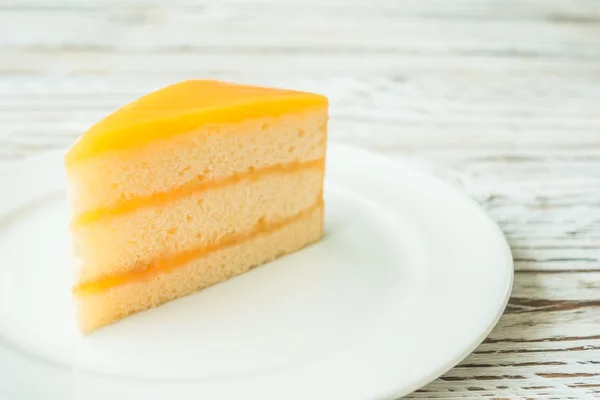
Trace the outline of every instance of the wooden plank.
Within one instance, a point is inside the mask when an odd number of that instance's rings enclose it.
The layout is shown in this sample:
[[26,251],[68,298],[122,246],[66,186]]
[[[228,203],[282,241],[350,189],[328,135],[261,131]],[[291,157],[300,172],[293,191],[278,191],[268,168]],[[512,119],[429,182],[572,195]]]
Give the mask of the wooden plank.
[[[260,84],[289,86],[307,90],[318,90],[330,96],[332,107],[331,128],[335,139],[352,141],[379,151],[421,151],[425,148],[449,149],[466,148],[504,148],[507,152],[525,148],[533,150],[549,146],[557,148],[586,148],[599,145],[600,112],[595,101],[600,95],[600,87],[595,84],[598,74],[579,74],[573,79],[573,72],[520,74],[487,72],[471,73],[441,73],[417,71],[418,65],[401,77],[393,76],[375,78],[342,76],[330,78],[305,76],[301,79],[292,76],[280,77],[289,64],[281,59],[279,76],[251,76],[240,74],[238,78]],[[82,120],[81,128],[142,93],[186,77],[167,68],[162,75],[132,78],[126,74],[75,77],[60,75],[44,77],[0,78],[0,118],[13,118],[5,122],[19,122],[24,113],[29,113],[42,124],[48,119],[62,120],[75,108],[78,112],[76,117]],[[537,169],[545,168],[542,160],[536,159]],[[209,76],[197,71],[193,76]],[[479,162],[479,168],[487,166]]]
[[[275,0],[221,0],[217,2],[210,0],[173,0],[168,3],[168,9],[191,8],[204,9],[208,12],[216,12],[225,7],[240,9],[255,9],[268,10],[269,14],[283,14],[283,17],[289,17],[291,11],[295,16],[298,11],[311,12],[311,17],[329,11],[342,15],[362,16],[385,15],[395,18],[405,16],[425,16],[433,18],[484,19],[548,19],[568,23],[594,23],[600,13],[600,7],[595,0],[505,0],[501,2],[470,0],[458,0],[451,2],[440,0],[404,0],[401,4],[387,0],[331,0],[327,2],[316,0],[293,1],[282,3]],[[94,10],[109,7],[118,7],[130,9],[134,11],[145,8],[165,7],[163,0],[128,0],[126,4],[119,0],[99,0],[83,2],[79,0],[3,0],[0,8],[16,10],[52,10],[57,12]]]
[[0,75],[23,76],[42,74],[53,76],[73,76],[82,75],[103,76],[114,72],[129,77],[139,74],[138,79],[144,76],[161,75],[174,79],[198,76],[229,79],[238,79],[249,76],[260,77],[275,76],[284,77],[313,76],[362,76],[395,75],[397,80],[402,80],[405,74],[417,72],[466,72],[478,71],[512,73],[570,73],[574,76],[581,74],[599,74],[600,67],[596,59],[581,59],[576,62],[569,58],[556,58],[548,57],[528,58],[507,54],[485,55],[437,54],[363,54],[359,51],[337,54],[326,52],[312,54],[299,52],[295,53],[260,53],[255,55],[256,49],[243,50],[239,49],[223,53],[209,53],[194,51],[175,51],[167,53],[140,52],[113,52],[68,50],[0,49]]
[[[600,58],[600,30],[596,24],[565,24],[550,20],[431,19],[415,16],[390,16],[383,13],[366,19],[329,11],[326,7],[315,19],[315,9],[293,10],[299,15],[292,19],[269,13],[258,7],[241,8],[222,5],[219,13],[207,12],[206,8],[190,8],[178,10],[171,8],[130,9],[118,6],[92,11],[59,13],[49,10],[4,10],[0,15],[0,48],[28,50],[123,52],[148,52],[156,53],[193,52],[202,54],[252,51],[258,54],[346,54],[351,53],[401,55],[428,55],[503,56],[593,59]],[[235,35],[223,34],[219,28],[225,23]],[[52,35],[48,35],[48,27],[52,27]]]

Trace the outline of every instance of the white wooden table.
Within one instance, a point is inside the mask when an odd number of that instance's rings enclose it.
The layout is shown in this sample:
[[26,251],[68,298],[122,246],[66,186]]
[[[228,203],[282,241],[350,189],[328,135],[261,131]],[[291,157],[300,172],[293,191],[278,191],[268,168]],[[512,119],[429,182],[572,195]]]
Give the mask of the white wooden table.
[[6,161],[70,145],[80,132],[111,110],[152,89],[186,78],[214,78],[319,91],[331,97],[331,140],[353,143],[390,156],[406,158],[461,188],[478,201],[501,226],[513,249],[516,272],[514,289],[508,309],[486,341],[461,364],[411,396],[417,398],[584,398],[600,397],[600,1],[596,0],[330,0],[169,0],[0,0],[0,160]]

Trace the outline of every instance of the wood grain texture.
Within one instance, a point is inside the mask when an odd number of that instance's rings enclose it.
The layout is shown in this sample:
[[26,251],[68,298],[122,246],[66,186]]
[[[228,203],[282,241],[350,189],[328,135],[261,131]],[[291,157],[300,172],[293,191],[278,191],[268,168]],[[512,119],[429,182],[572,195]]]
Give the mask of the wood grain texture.
[[453,1],[333,0],[326,2],[315,0],[176,0],[168,2],[153,0],[0,0],[0,161],[8,161],[53,149],[66,148],[88,125],[136,96],[174,81],[194,77],[208,77],[321,91],[332,99],[331,140],[356,144],[387,156],[407,159],[467,192],[485,208],[505,232],[515,257],[515,285],[507,311],[485,342],[456,367],[409,397],[414,398],[519,398],[590,399],[600,396],[600,2],[596,0],[461,0]]

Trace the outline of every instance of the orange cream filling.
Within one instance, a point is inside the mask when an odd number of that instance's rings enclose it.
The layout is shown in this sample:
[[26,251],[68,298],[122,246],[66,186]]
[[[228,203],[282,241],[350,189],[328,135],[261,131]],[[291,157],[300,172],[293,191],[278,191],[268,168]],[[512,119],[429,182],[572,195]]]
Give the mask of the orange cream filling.
[[236,184],[243,180],[255,180],[269,174],[275,174],[292,173],[307,169],[322,169],[324,166],[324,159],[320,159],[304,162],[294,162],[286,164],[279,164],[270,166],[257,170],[251,169],[245,172],[239,173],[220,179],[207,182],[200,176],[171,191],[158,193],[148,196],[140,196],[118,202],[110,206],[85,212],[73,219],[72,226],[79,226],[95,222],[99,220],[133,211],[142,207],[156,206],[167,203],[176,199],[196,192],[219,188],[229,185]]
[[106,278],[98,281],[75,286],[72,290],[74,295],[79,296],[88,295],[98,293],[119,285],[147,280],[158,275],[172,271],[195,259],[201,258],[206,256],[212,252],[236,245],[259,236],[271,233],[301,219],[323,205],[323,200],[321,197],[314,205],[290,217],[271,223],[266,223],[260,220],[252,230],[242,234],[233,234],[228,236],[216,243],[180,253],[171,257],[163,258],[152,263],[143,269],[133,270],[123,274]]

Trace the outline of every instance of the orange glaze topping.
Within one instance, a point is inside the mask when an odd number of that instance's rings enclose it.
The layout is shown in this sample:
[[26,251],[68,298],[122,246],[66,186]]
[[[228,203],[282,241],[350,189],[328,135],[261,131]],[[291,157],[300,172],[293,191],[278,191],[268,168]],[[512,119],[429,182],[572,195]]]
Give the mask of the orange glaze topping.
[[78,285],[73,288],[73,294],[77,296],[81,296],[98,293],[116,286],[146,280],[163,273],[167,273],[175,269],[183,266],[192,260],[206,256],[212,252],[239,244],[243,242],[263,234],[267,234],[282,228],[304,217],[323,205],[323,200],[321,197],[314,205],[292,216],[276,222],[266,223],[260,220],[251,231],[241,234],[232,234],[216,243],[180,253],[171,257],[158,260],[150,264],[143,269],[134,270],[115,276],[110,277],[94,282]]
[[86,131],[68,152],[65,159],[67,165],[85,160],[111,150],[120,150],[134,148],[153,140],[187,132],[209,123],[232,123],[251,118],[274,116],[327,106],[328,101],[325,96],[309,93],[270,88],[258,87],[207,80],[189,80],[165,87],[140,98],[109,115]]
[[81,214],[72,221],[72,227],[88,224],[105,218],[114,216],[133,211],[142,207],[155,206],[167,203],[177,198],[189,195],[196,192],[218,188],[238,183],[243,180],[253,180],[269,174],[274,174],[291,173],[309,169],[322,169],[324,166],[324,159],[320,159],[304,162],[294,162],[286,164],[279,164],[270,166],[256,170],[251,170],[220,179],[207,182],[200,177],[168,192],[156,193],[150,196],[132,198],[121,201],[109,207],[87,211]]

